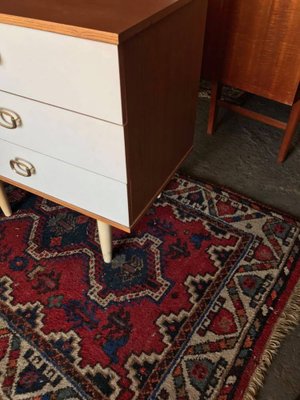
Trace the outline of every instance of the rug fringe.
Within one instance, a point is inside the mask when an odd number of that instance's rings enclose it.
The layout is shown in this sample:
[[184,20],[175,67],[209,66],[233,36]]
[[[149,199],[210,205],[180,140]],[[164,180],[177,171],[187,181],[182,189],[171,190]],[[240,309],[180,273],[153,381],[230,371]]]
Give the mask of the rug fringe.
[[266,374],[271,364],[281,345],[282,341],[286,336],[289,333],[300,323],[300,280],[295,287],[292,295],[279,318],[274,329],[271,337],[268,342],[257,367],[251,379],[247,389],[243,396],[243,400],[255,400],[259,390],[263,386]]

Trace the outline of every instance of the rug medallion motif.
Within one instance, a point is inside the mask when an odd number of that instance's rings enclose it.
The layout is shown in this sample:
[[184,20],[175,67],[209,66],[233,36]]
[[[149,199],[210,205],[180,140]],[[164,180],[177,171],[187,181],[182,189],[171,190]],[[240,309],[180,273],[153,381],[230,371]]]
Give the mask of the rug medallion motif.
[[270,335],[272,326],[282,311],[300,275],[300,223],[291,218],[223,189],[188,178],[176,176],[130,235],[113,230],[114,258],[112,264],[104,264],[100,253],[96,225],[93,220],[50,202],[10,187],[8,193],[13,206],[13,217],[0,219],[0,398],[18,400],[67,400],[96,399],[129,400],[137,399],[184,400],[240,400]]

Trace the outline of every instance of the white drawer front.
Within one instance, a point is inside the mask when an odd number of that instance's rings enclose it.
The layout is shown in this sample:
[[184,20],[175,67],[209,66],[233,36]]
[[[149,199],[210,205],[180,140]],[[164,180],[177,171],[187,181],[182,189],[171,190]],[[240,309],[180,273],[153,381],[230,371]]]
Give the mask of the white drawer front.
[[126,183],[126,168],[124,134],[124,127],[103,121],[27,99],[0,91],[0,111],[4,108],[12,111],[18,115],[21,121],[15,129],[11,129],[1,126],[1,116],[0,120],[0,139],[5,140],[42,153],[69,163]]
[[[127,193],[127,185],[91,172],[70,165],[32,151],[1,140],[0,143],[0,175],[8,178],[61,200],[111,220],[128,227],[129,223]],[[35,173],[29,177],[24,177],[19,175],[12,170],[10,166],[10,160],[14,160],[17,157],[23,159],[32,164],[35,169]]]
[[118,49],[115,45],[67,36],[10,25],[0,24],[0,89],[27,97],[109,121],[122,124],[122,112],[119,67]]

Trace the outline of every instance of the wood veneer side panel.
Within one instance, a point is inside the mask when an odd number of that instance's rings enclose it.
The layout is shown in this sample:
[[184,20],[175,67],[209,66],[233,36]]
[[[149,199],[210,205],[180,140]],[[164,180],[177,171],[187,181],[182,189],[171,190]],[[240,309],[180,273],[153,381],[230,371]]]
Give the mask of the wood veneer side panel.
[[180,166],[181,164],[190,153],[193,149],[193,145],[173,169],[172,171],[167,178],[162,184],[151,199],[148,202],[138,215],[135,215],[135,219],[131,222],[131,228],[135,227],[134,226],[144,214],[147,210],[154,202],[165,188],[165,187],[169,181],[174,175],[177,170]]
[[200,73],[207,0],[193,0],[193,1],[124,43],[120,47],[120,51],[124,73],[123,90],[126,89],[126,100],[125,104],[128,122],[125,128],[125,138],[127,158],[130,221],[131,225],[154,197],[158,190],[166,183],[174,169],[191,148],[193,143],[197,96]]
[[267,98],[291,105],[294,99],[300,79],[300,0],[254,0],[250,1],[230,0],[209,0],[205,45],[205,53],[203,70],[207,78],[221,81],[221,82]]
[[180,0],[169,5],[147,18],[135,24],[123,31],[119,35],[119,44],[127,40],[133,36],[146,29],[153,24],[166,17],[193,0]]
[[[291,0],[287,2],[283,0],[255,0],[255,5],[244,2],[236,2],[231,25],[233,30],[229,38],[224,71],[224,79],[230,84],[236,81],[239,88],[287,104],[292,105],[298,85],[300,76],[300,0]],[[243,54],[242,61],[239,54]]]

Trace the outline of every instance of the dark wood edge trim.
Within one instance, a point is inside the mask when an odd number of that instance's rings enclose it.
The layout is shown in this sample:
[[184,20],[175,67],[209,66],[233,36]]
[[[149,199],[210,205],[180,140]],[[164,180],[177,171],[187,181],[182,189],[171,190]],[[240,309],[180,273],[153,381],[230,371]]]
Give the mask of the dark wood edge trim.
[[114,227],[129,233],[131,232],[131,228],[105,218],[105,217],[98,215],[76,206],[64,201],[57,199],[57,198],[39,191],[17,182],[3,176],[0,176],[0,180],[7,183],[20,188],[24,190],[46,199],[63,206],[71,209],[82,214],[92,218],[98,220],[102,221]]
[[[300,79],[299,80],[299,83],[297,89],[294,99],[293,103],[294,103],[298,100],[300,99]],[[299,79],[300,78],[300,69],[299,67]]]
[[281,121],[267,116],[253,111],[242,107],[222,100],[218,100],[218,105],[229,110],[240,114],[244,116],[261,122],[272,126],[281,129],[285,130],[287,126],[287,123]]
[[139,220],[145,213],[150,206],[151,206],[158,196],[164,189],[172,178],[182,163],[190,153],[193,149],[194,146],[192,146],[185,154],[172,171],[167,178],[162,186],[157,190],[155,194],[141,212],[131,225],[131,230],[133,229],[135,225]]
[[131,196],[132,190],[131,178],[130,161],[129,163],[130,155],[130,149],[128,137],[128,122],[127,99],[127,91],[125,75],[124,54],[122,45],[118,46],[119,69],[120,79],[121,93],[121,97],[123,116],[124,139],[125,145],[126,172],[127,176],[127,195],[128,201],[129,221],[133,220],[132,219],[132,194]]
[[53,22],[29,18],[22,17],[0,13],[0,23],[12,25],[55,33],[70,36],[97,41],[105,42],[111,44],[117,45],[119,42],[119,35],[115,33],[108,32],[75,26],[62,24]]

